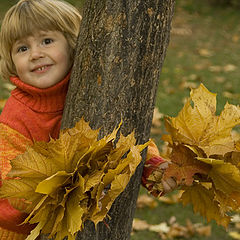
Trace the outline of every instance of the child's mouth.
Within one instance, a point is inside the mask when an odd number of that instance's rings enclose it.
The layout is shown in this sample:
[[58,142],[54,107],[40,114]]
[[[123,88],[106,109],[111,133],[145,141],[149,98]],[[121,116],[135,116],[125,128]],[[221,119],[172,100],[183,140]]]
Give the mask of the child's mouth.
[[32,72],[39,73],[43,73],[47,71],[51,66],[52,65],[45,65],[43,66],[37,67],[32,70]]

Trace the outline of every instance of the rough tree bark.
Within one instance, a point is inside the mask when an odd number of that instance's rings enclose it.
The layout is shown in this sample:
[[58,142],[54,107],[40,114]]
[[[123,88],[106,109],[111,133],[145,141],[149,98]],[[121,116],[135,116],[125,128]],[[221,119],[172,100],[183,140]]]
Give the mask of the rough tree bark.
[[[160,75],[160,71],[165,57],[167,47],[169,42],[170,26],[173,14],[174,0],[86,0],[83,15],[83,20],[77,45],[75,59],[62,122],[62,128],[73,127],[78,120],[83,116],[85,120],[90,121],[90,125],[94,128],[102,127],[101,136],[109,133],[123,119],[123,124],[121,130],[125,135],[135,130],[135,135],[139,144],[146,142],[149,136],[156,93]],[[83,231],[78,233],[77,240],[129,240],[141,177],[143,164],[141,164],[126,189],[117,199],[109,212],[110,220],[106,220],[109,228],[103,223],[98,224],[96,231],[91,222],[87,222]]]

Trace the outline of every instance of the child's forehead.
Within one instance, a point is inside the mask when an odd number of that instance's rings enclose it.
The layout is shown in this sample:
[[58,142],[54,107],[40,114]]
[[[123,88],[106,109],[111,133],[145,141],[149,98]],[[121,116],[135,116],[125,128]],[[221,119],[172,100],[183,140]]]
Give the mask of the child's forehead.
[[23,36],[19,36],[19,37],[20,38],[16,39],[16,42],[29,39],[29,38],[38,39],[36,38],[52,37],[58,37],[60,33],[61,34],[63,34],[59,31],[55,30],[40,30],[42,31],[38,31],[32,32]]
[[51,21],[48,19],[39,19],[39,21],[32,21],[34,20],[30,18],[27,20],[22,18],[27,18],[27,16],[22,17],[18,22],[17,19],[12,19],[12,22],[8,24],[8,34],[9,38],[13,40],[14,41],[25,38],[25,37],[30,36],[34,34],[36,34],[40,32],[52,31],[59,30],[59,28],[56,23]]
[[45,28],[44,31],[41,27],[37,28],[35,26],[34,30],[33,28],[28,29],[24,29],[24,31],[15,31],[15,33],[10,34],[10,38],[12,39],[12,45],[15,44],[17,43],[15,42],[20,42],[28,40],[30,37],[37,38],[41,38],[47,36],[53,36],[55,32],[60,32],[60,31],[53,28]]

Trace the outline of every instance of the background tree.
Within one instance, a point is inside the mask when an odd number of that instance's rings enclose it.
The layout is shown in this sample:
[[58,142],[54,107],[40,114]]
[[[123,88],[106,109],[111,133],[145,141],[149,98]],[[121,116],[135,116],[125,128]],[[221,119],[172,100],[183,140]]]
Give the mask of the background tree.
[[[165,57],[167,47],[169,42],[170,26],[173,14],[174,0],[86,0],[83,14],[83,20],[77,46],[74,65],[63,117],[62,128],[71,127],[83,116],[85,120],[88,120],[93,128],[101,128],[101,137],[109,133],[123,119],[122,133],[127,134],[134,130],[136,139],[139,144],[146,142],[149,138],[152,117],[161,68]],[[96,229],[91,222],[86,222],[84,231],[79,233],[76,239],[93,240],[104,239],[111,240],[129,239],[141,178],[143,164],[141,164],[126,189],[117,199],[109,212],[110,220],[106,219],[105,223],[99,223]]]

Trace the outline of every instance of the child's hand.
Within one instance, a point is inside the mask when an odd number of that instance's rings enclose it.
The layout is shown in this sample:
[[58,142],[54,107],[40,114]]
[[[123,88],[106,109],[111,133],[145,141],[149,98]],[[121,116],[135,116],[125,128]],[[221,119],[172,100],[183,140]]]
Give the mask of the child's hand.
[[[166,193],[170,192],[177,188],[177,184],[175,180],[174,179],[170,177],[171,178],[164,179],[166,180],[162,179],[161,182],[163,186],[163,194]],[[167,161],[165,162],[159,164],[161,165],[157,166],[164,171],[165,170],[168,168],[169,163]]]
[[169,164],[166,160],[163,159],[159,156],[154,156],[146,161],[143,172],[142,179],[142,184],[153,196],[158,197],[162,196],[166,193],[170,192],[177,188],[177,186],[176,181],[172,178],[163,179],[163,174],[164,172],[167,168]]

